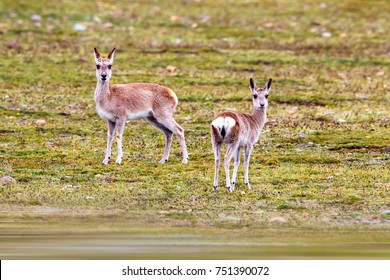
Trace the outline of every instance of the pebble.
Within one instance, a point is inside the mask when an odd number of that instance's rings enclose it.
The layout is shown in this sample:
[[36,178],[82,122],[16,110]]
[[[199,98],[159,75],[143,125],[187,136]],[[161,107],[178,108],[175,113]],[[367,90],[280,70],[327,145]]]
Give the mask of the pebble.
[[81,23],[75,23],[73,26],[73,30],[77,32],[82,32],[86,30],[86,28],[85,24]]
[[0,177],[0,183],[3,182],[10,182],[15,180],[13,177],[9,176],[3,176],[5,177]]
[[45,125],[46,123],[46,121],[42,119],[40,119],[36,121],[36,125],[41,126]]
[[289,111],[288,109],[288,113],[292,114],[296,112],[298,109],[298,107],[297,106],[293,106]]
[[41,22],[42,21],[42,17],[39,15],[34,15],[30,16],[30,21],[35,22]]
[[166,70],[170,73],[172,73],[176,71],[177,69],[178,68],[172,65],[168,65],[166,68]]

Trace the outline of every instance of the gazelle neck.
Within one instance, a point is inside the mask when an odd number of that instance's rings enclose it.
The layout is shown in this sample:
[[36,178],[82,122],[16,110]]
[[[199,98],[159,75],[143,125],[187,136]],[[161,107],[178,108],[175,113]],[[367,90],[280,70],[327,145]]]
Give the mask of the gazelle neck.
[[99,99],[101,99],[107,96],[109,92],[109,81],[102,81],[98,80],[97,83],[94,96],[96,101]]
[[252,116],[256,123],[262,128],[266,120],[266,108],[255,108],[254,110],[253,108]]

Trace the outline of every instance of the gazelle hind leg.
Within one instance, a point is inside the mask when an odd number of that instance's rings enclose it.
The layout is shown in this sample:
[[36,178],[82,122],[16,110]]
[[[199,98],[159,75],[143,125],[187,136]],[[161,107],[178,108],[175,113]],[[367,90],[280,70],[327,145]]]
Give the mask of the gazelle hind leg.
[[236,154],[237,145],[233,146],[234,145],[229,145],[227,151],[225,155],[224,163],[224,167],[226,175],[226,187],[227,187],[229,192],[232,192],[234,189],[231,184],[230,182],[230,178],[229,169],[230,162],[234,154],[235,152]]
[[221,144],[213,141],[212,143],[215,160],[215,164],[214,181],[214,185],[213,183],[214,190],[216,190],[218,186],[218,180],[220,161],[220,154]]
[[232,179],[231,185],[232,191],[235,189],[236,183],[237,173],[240,162],[240,148],[239,146],[236,150],[236,152],[234,154],[234,167]]
[[159,162],[161,164],[162,164],[168,161],[170,150],[171,145],[172,141],[173,132],[161,123],[157,121],[157,119],[152,116],[150,117],[147,118],[147,119],[151,124],[164,133],[166,138],[166,142],[164,152],[164,154],[162,158]]
[[188,155],[184,134],[184,129],[174,120],[172,116],[155,116],[156,120],[171,131],[178,136],[180,144],[182,157],[183,157],[182,163],[187,163],[188,161]]

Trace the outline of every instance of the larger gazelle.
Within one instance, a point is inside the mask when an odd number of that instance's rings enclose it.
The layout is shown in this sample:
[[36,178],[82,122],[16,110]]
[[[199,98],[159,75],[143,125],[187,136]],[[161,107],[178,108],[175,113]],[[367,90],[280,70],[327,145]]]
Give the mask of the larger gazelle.
[[178,103],[177,95],[171,89],[157,84],[145,83],[116,84],[110,85],[109,81],[111,77],[113,60],[114,60],[115,48],[110,52],[107,58],[101,56],[96,48],[94,48],[94,53],[96,68],[97,85],[95,90],[94,97],[96,104],[96,110],[100,117],[107,120],[108,124],[108,136],[106,154],[102,164],[108,164],[111,156],[111,152],[112,142],[115,129],[118,149],[116,163],[120,164],[123,158],[122,143],[122,138],[126,120],[145,119],[165,134],[166,142],[164,154],[159,163],[163,163],[168,160],[173,133],[178,136],[180,143],[183,163],[187,163],[188,159],[188,154],[185,141],[183,128],[174,120],[173,113]]
[[[269,79],[264,88],[258,88],[251,77],[249,87],[253,96],[253,110],[252,114],[244,113],[233,111],[228,111],[218,114],[211,123],[211,137],[213,150],[215,158],[214,188],[218,188],[218,176],[220,161],[220,152],[222,144],[227,144],[227,149],[224,161],[224,167],[226,175],[226,186],[231,193],[235,188],[237,172],[240,162],[240,149],[244,148],[244,184],[250,189],[248,173],[250,157],[254,145],[258,140],[260,135],[266,121],[266,112],[268,105],[268,95],[271,88],[272,79]],[[229,167],[232,157],[234,157],[234,167],[232,180],[230,183]]]

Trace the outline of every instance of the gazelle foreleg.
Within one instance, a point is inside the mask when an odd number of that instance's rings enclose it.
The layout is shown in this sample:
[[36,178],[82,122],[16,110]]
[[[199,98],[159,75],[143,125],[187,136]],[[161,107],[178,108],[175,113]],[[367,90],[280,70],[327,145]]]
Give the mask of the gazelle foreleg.
[[123,156],[122,144],[122,140],[125,124],[126,119],[124,118],[119,118],[117,119],[116,120],[116,133],[117,145],[118,153],[116,161],[117,164],[119,164],[122,162]]
[[249,188],[247,189],[251,189],[249,182],[249,165],[250,157],[253,147],[253,145],[251,144],[249,144],[245,146],[244,159],[244,184]]
[[114,134],[115,126],[115,122],[108,120],[108,124],[107,139],[107,143],[106,154],[104,159],[102,163],[106,165],[109,161],[111,157],[111,154],[112,142]]

